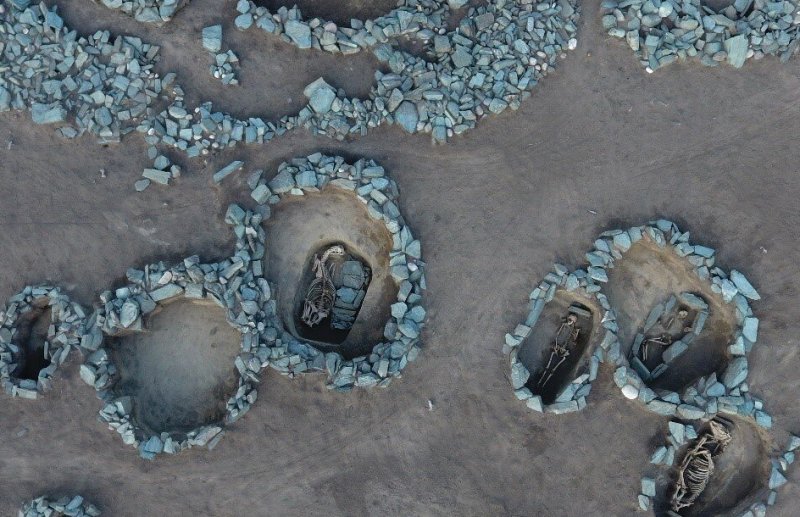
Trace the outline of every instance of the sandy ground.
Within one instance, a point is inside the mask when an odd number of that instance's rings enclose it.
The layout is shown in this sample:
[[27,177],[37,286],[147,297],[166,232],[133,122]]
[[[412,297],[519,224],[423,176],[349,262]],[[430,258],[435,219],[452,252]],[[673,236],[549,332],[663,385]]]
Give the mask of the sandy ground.
[[[378,159],[400,184],[402,211],[421,240],[427,265],[429,320],[421,356],[388,390],[330,394],[319,376],[290,380],[266,371],[257,404],[212,451],[198,450],[146,463],[94,418],[100,405],[91,388],[80,383],[75,362],[57,373],[54,392],[37,402],[3,398],[0,413],[0,515],[10,515],[25,500],[42,493],[81,492],[113,516],[156,515],[634,515],[639,482],[667,421],[622,398],[603,368],[585,411],[567,416],[536,416],[511,395],[502,335],[525,318],[527,294],[556,261],[577,267],[599,232],[664,216],[692,232],[693,240],[718,248],[718,264],[745,272],[765,298],[753,306],[762,321],[759,344],[751,357],[750,385],[775,419],[775,436],[783,445],[788,432],[800,432],[797,322],[800,317],[800,279],[795,275],[800,227],[796,136],[800,130],[800,75],[796,59],[786,66],[770,59],[737,70],[680,64],[647,76],[625,45],[602,34],[598,0],[584,2],[578,47],[517,111],[481,121],[478,128],[442,147],[431,147],[428,135],[409,136],[389,126],[346,144],[298,132],[267,145],[224,152],[207,164],[192,160],[177,185],[136,193],[132,186],[147,163],[143,141],[135,136],[107,149],[87,139],[68,143],[54,138],[50,128],[33,126],[24,112],[0,115],[0,142],[13,141],[10,152],[1,144],[0,201],[0,300],[29,283],[53,279],[87,305],[103,290],[120,285],[127,267],[199,253],[207,261],[232,253],[232,234],[221,221],[229,201],[249,202],[242,176],[229,178],[221,188],[212,187],[211,173],[234,158],[273,172],[280,161],[319,150]],[[219,2],[197,0],[164,30],[149,29],[83,0],[73,0],[67,21],[87,30],[102,26],[135,33],[164,45],[163,70],[175,69],[191,98],[219,98],[219,106],[238,114],[276,115],[297,108],[303,86],[321,74],[357,93],[369,87],[373,63],[367,54],[346,58],[296,51],[261,34],[226,32],[226,41],[243,58],[242,87],[224,92],[210,79],[199,40],[200,28],[220,18]],[[800,471],[793,469],[772,516],[793,516],[800,497]]]

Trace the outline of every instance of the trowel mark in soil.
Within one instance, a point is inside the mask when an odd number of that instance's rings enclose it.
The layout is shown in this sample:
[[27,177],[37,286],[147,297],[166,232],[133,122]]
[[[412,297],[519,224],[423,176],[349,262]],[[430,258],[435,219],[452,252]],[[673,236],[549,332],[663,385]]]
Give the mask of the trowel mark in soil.
[[350,27],[351,18],[364,21],[380,17],[388,13],[397,6],[397,0],[339,0],[335,1],[325,0],[255,0],[255,5],[265,7],[272,12],[277,12],[279,8],[284,7],[288,9],[297,6],[305,19],[320,18],[327,21],[331,21],[342,27]]
[[40,371],[49,366],[51,362],[46,352],[47,345],[48,329],[51,323],[51,310],[47,308],[35,308],[21,316],[18,322],[18,332],[14,343],[20,348],[20,356],[16,370],[12,373],[17,379],[37,380]]
[[225,413],[225,403],[237,388],[237,375],[233,365],[240,348],[240,335],[226,320],[224,310],[210,303],[181,300],[166,305],[149,316],[145,322],[147,330],[118,338],[111,347],[111,354],[120,371],[120,381],[115,387],[115,394],[132,396],[135,402],[133,416],[137,423],[155,433],[166,432],[186,432],[198,427],[222,420]]
[[[668,248],[661,248],[650,242],[643,240],[635,243],[609,271],[609,278],[606,291],[610,303],[617,311],[618,332],[623,354],[627,357],[633,357],[638,335],[644,328],[655,307],[667,305],[674,295],[679,300],[683,293],[692,294],[701,299],[708,305],[707,314],[701,334],[694,336],[684,352],[673,358],[667,369],[654,378],[643,379],[650,387],[677,391],[700,377],[714,372],[721,373],[730,360],[727,347],[733,340],[736,328],[736,320],[734,309],[711,290],[709,283],[701,280],[695,273],[691,264],[677,256]],[[656,357],[665,351],[665,347],[657,353]],[[686,319],[693,321],[689,314]]]
[[[278,313],[287,329],[299,339],[305,339],[323,352],[336,351],[348,359],[369,353],[374,345],[382,341],[384,325],[390,316],[390,305],[397,297],[397,286],[393,281],[389,269],[389,254],[392,247],[392,240],[384,225],[370,218],[363,204],[353,195],[334,188],[325,188],[322,192],[287,198],[277,205],[273,216],[265,223],[270,242],[265,259],[265,270],[277,287]],[[332,263],[342,265],[335,267],[333,278],[339,300],[353,306],[358,306],[349,329],[332,328],[333,319],[311,328],[301,322],[303,306],[313,275],[311,265],[315,254],[323,253],[333,245],[344,247],[344,255],[335,257]],[[361,266],[366,283],[354,293],[340,289],[337,282],[347,290],[342,272],[356,273],[356,265],[347,262],[354,262]]]
[[683,517],[693,517],[723,515],[741,515],[755,502],[766,499],[770,469],[768,439],[760,429],[744,420],[721,418],[716,421],[723,424],[730,437],[730,442],[719,449],[712,457],[714,467],[707,484],[693,504],[670,514],[670,502],[675,492],[680,467],[684,461],[687,454],[710,429],[710,422],[698,428],[698,438],[688,442],[677,452],[675,464],[667,476],[661,479],[657,489],[657,496],[654,502],[654,508],[656,516],[666,516],[679,515]]
[[525,386],[535,395],[541,396],[543,404],[549,405],[556,401],[559,395],[575,378],[588,370],[588,361],[591,354],[589,344],[596,337],[597,321],[595,316],[597,310],[593,302],[574,293],[559,289],[553,299],[545,307],[537,323],[521,346],[518,355],[520,362],[532,373]]

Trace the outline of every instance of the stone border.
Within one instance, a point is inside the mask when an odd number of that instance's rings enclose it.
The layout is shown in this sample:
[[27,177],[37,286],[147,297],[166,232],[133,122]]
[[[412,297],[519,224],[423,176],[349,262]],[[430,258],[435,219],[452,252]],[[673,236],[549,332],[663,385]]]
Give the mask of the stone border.
[[[9,395],[33,400],[51,388],[53,372],[67,360],[72,349],[83,345],[92,348],[92,336],[87,334],[86,329],[87,321],[84,309],[61,292],[60,288],[48,285],[36,285],[26,287],[8,300],[5,308],[0,309],[0,383]],[[18,331],[17,325],[20,318],[33,310],[50,308],[51,313],[44,355],[51,363],[39,372],[37,381],[13,377],[13,372],[20,357],[20,347],[12,342]]]
[[372,160],[361,159],[350,165],[341,156],[327,156],[317,153],[304,158],[298,158],[280,165],[276,176],[268,182],[261,178],[262,172],[257,170],[248,181],[253,199],[260,205],[277,203],[287,196],[299,196],[309,192],[324,192],[324,188],[335,188],[353,194],[366,205],[370,217],[383,223],[392,236],[393,243],[389,261],[392,277],[398,287],[397,302],[391,306],[391,316],[384,329],[385,342],[377,343],[370,354],[350,360],[335,352],[322,353],[311,345],[285,331],[274,302],[270,302],[266,310],[269,322],[261,333],[258,348],[254,353],[260,357],[268,357],[268,364],[281,373],[290,376],[309,371],[325,371],[328,376],[328,387],[340,391],[348,391],[354,387],[387,386],[393,377],[399,377],[403,368],[417,357],[420,347],[420,334],[426,318],[426,312],[422,305],[422,295],[426,287],[420,242],[413,237],[397,205],[399,194],[396,182],[386,177],[385,169]]
[[[195,255],[170,268],[161,263],[146,266],[144,270],[129,269],[127,273],[128,285],[113,292],[107,291],[100,295],[101,305],[93,316],[95,324],[105,335],[114,336],[141,331],[143,317],[153,312],[158,306],[180,298],[212,301],[226,310],[228,322],[242,334],[242,343],[249,342],[258,326],[258,313],[271,295],[265,280],[252,277],[251,262],[256,259],[237,245],[237,254],[219,263],[203,264]],[[250,361],[250,357],[241,355],[236,358],[235,367],[239,375],[238,389],[227,402],[224,422],[205,425],[187,433],[164,432],[150,435],[132,419],[133,399],[129,396],[118,397],[112,390],[117,379],[117,371],[106,348],[99,348],[89,356],[80,369],[81,378],[96,389],[105,406],[100,410],[100,419],[122,436],[124,443],[137,447],[142,458],[151,460],[159,453],[173,454],[194,446],[214,447],[224,433],[223,427],[236,421],[248,411],[257,398],[256,386],[262,363]],[[257,225],[261,219],[257,216],[253,216]]]
[[603,27],[612,37],[624,38],[649,73],[676,61],[697,58],[703,65],[716,66],[723,62],[740,69],[748,58],[760,59],[767,55],[778,55],[784,63],[797,51],[800,26],[800,15],[797,3],[792,1],[736,0],[733,4],[718,13],[705,6],[702,0],[647,2],[643,0],[605,0],[603,4]]
[[[0,112],[11,109],[30,111],[34,123],[58,125],[57,134],[70,139],[90,131],[102,144],[115,143],[132,130],[145,134],[145,141],[151,146],[171,147],[190,158],[208,154],[243,143],[265,143],[297,127],[340,140],[352,135],[362,135],[385,122],[400,124],[407,132],[429,132],[436,143],[474,127],[477,120],[488,114],[518,108],[531,89],[552,68],[565,49],[574,49],[578,10],[567,0],[554,5],[494,2],[471,10],[457,30],[440,34],[419,25],[419,15],[398,7],[397,23],[424,40],[434,39],[434,61],[414,56],[383,42],[372,49],[378,59],[390,68],[391,73],[381,73],[367,100],[348,98],[344,92],[317,81],[305,89],[310,103],[295,116],[285,116],[271,123],[254,116],[244,121],[214,110],[211,102],[192,107],[184,105],[184,93],[172,72],[161,78],[154,70],[159,48],[129,35],[115,38],[107,31],[99,31],[87,37],[80,37],[66,27],[56,9],[32,5],[30,0],[16,0],[8,6],[9,14],[2,27],[10,41],[21,38],[31,43],[24,48],[17,44],[2,48],[2,63],[7,65],[7,75],[0,79]],[[93,51],[73,56],[75,46]],[[437,0],[425,0],[425,5],[445,5]],[[407,6],[416,6],[419,0],[407,0]],[[80,77],[93,77],[90,85]],[[147,155],[158,156],[157,148]]]
[[68,517],[95,517],[100,516],[102,512],[92,504],[79,495],[73,496],[66,496],[53,500],[47,496],[40,496],[24,504],[20,509],[18,513],[18,517],[52,517],[55,513]]
[[[571,381],[552,404],[543,405],[541,397],[533,394],[525,385],[531,372],[517,359],[518,348],[532,331],[545,307],[554,297],[557,291],[563,289],[569,292],[577,291],[586,298],[600,302],[604,312],[600,322],[593,322],[595,327],[605,327],[613,320],[608,303],[603,294],[598,292],[599,286],[590,278],[585,270],[579,269],[569,273],[564,265],[556,264],[553,272],[547,274],[544,279],[530,294],[530,307],[529,312],[523,324],[518,324],[512,333],[505,334],[504,353],[509,353],[510,363],[510,379],[516,398],[524,401],[529,408],[537,412],[560,414],[582,410],[587,404],[586,399],[597,376],[599,365],[602,359],[602,348],[598,348],[596,339],[586,345],[591,352],[588,372],[583,373]],[[611,332],[606,327],[606,336]]]
[[[351,99],[327,85],[324,95],[326,102],[315,102],[315,95],[305,92],[312,102],[298,114],[297,121],[289,121],[288,129],[301,125],[315,133],[342,139],[349,134],[362,134],[386,121],[399,124],[407,133],[430,132],[433,142],[441,143],[474,127],[489,112],[498,114],[508,109],[517,110],[530,91],[556,62],[566,49],[576,49],[578,7],[565,0],[551,4],[496,1],[477,7],[471,7],[457,29],[448,32],[445,27],[448,10],[446,2],[435,0],[406,0],[386,16],[363,22],[356,21],[353,28],[341,29],[334,23],[315,18],[308,22],[302,21],[299,9],[281,10],[276,14],[241,0],[237,7],[242,16],[252,15],[255,26],[268,33],[278,35],[301,49],[316,47],[323,51],[338,53],[370,48],[378,60],[390,68],[390,74],[376,73],[377,83],[366,100]],[[391,40],[403,35],[413,35],[426,42],[433,39],[432,59],[414,56],[400,49]],[[245,23],[240,28],[251,27]]]
[[[760,296],[741,273],[733,269],[730,276],[715,264],[715,251],[708,247],[689,244],[689,232],[684,233],[672,222],[662,219],[626,230],[614,230],[603,232],[595,242],[594,247],[586,256],[589,262],[588,275],[602,284],[608,281],[607,270],[613,267],[616,260],[622,259],[631,246],[642,239],[672,251],[693,266],[699,279],[710,282],[712,291],[721,295],[724,302],[734,304],[738,326],[734,340],[728,348],[729,353],[734,356],[718,381],[715,373],[698,379],[682,390],[681,394],[667,390],[655,391],[647,387],[621,351],[616,326],[612,329],[613,339],[602,341],[606,360],[616,365],[614,380],[627,398],[640,400],[647,409],[665,416],[675,416],[688,420],[705,418],[719,413],[741,414],[743,405],[749,399],[747,382],[748,366],[746,357],[757,339],[758,319],[753,315],[748,299],[759,300]],[[752,403],[744,406],[747,410],[744,414],[754,414],[757,420],[766,422],[767,416],[754,408]]]
[[[739,517],[762,517],[766,515],[768,507],[773,506],[777,499],[777,489],[787,483],[786,475],[789,467],[795,460],[795,452],[800,446],[800,438],[791,434],[785,452],[771,458],[771,470],[766,486],[769,491],[766,499],[751,504]],[[673,467],[676,459],[676,452],[687,442],[695,439],[698,435],[698,430],[694,425],[671,420],[668,424],[667,442],[654,451],[650,459],[650,464],[668,469]],[[639,511],[650,511],[653,507],[653,500],[656,495],[656,480],[652,477],[646,476],[641,479],[641,488],[638,497]]]
[[169,22],[176,13],[190,2],[190,0],[93,0],[97,3],[100,3],[109,9],[122,11],[124,13],[143,23],[151,23],[157,26],[161,26]]

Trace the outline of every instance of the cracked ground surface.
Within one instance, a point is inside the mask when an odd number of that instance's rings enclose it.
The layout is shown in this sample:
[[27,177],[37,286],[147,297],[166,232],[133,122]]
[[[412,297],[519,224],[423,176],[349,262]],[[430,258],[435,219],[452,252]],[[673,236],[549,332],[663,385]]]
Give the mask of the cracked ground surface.
[[[750,357],[750,387],[774,417],[777,444],[800,430],[797,322],[800,318],[800,280],[795,273],[800,231],[797,135],[800,130],[800,71],[769,58],[738,70],[682,64],[647,76],[626,46],[603,33],[598,0],[583,3],[578,47],[537,87],[519,111],[486,118],[473,130],[442,147],[431,147],[428,135],[408,136],[396,127],[385,126],[343,144],[298,130],[269,144],[228,150],[208,160],[180,161],[185,173],[174,186],[137,193],[131,187],[149,163],[141,137],[132,134],[117,146],[101,147],[87,137],[67,142],[54,137],[51,128],[32,125],[26,112],[0,114],[0,144],[4,164],[0,169],[0,300],[27,284],[50,280],[64,286],[77,301],[90,306],[101,291],[122,285],[126,268],[197,253],[208,262],[231,254],[234,236],[222,221],[228,202],[251,204],[243,173],[214,186],[210,175],[235,158],[273,175],[281,161],[315,152],[372,158],[384,165],[401,190],[401,210],[423,244],[427,267],[429,322],[423,335],[424,351],[388,389],[338,394],[326,391],[323,377],[284,378],[265,370],[258,401],[247,416],[235,424],[212,452],[200,449],[146,463],[95,419],[100,403],[78,376],[76,359],[55,374],[55,389],[39,401],[4,398],[0,408],[0,515],[10,515],[25,501],[43,493],[81,493],[111,515],[382,515],[635,515],[636,493],[655,440],[667,421],[620,397],[608,367],[602,367],[585,410],[565,416],[535,415],[512,396],[502,335],[524,318],[528,293],[556,261],[576,267],[598,233],[664,216],[692,233],[693,241],[715,247],[722,267],[744,271],[764,298],[752,306],[761,323],[759,341]],[[230,24],[235,1],[196,0],[163,29],[149,28],[85,0],[61,3],[66,23],[84,32],[101,28],[138,35],[163,47],[160,70],[176,72],[188,95],[238,115],[275,116],[296,111],[305,85],[320,76],[356,95],[369,89],[375,64],[366,52],[347,58],[300,50],[256,32],[237,33]],[[198,41],[201,27],[223,19],[226,43],[242,57],[241,88],[225,89],[207,73],[208,57]],[[770,516],[792,516],[800,496],[800,472],[793,468]]]

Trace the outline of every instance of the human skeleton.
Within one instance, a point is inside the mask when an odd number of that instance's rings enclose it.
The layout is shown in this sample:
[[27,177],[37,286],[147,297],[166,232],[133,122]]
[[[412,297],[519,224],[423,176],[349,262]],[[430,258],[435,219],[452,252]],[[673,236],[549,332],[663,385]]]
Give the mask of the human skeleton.
[[555,337],[549,360],[538,382],[539,387],[543,388],[552,377],[556,371],[564,362],[570,353],[569,348],[577,342],[578,337],[580,330],[576,325],[577,321],[577,316],[573,314],[569,314],[559,328]]

